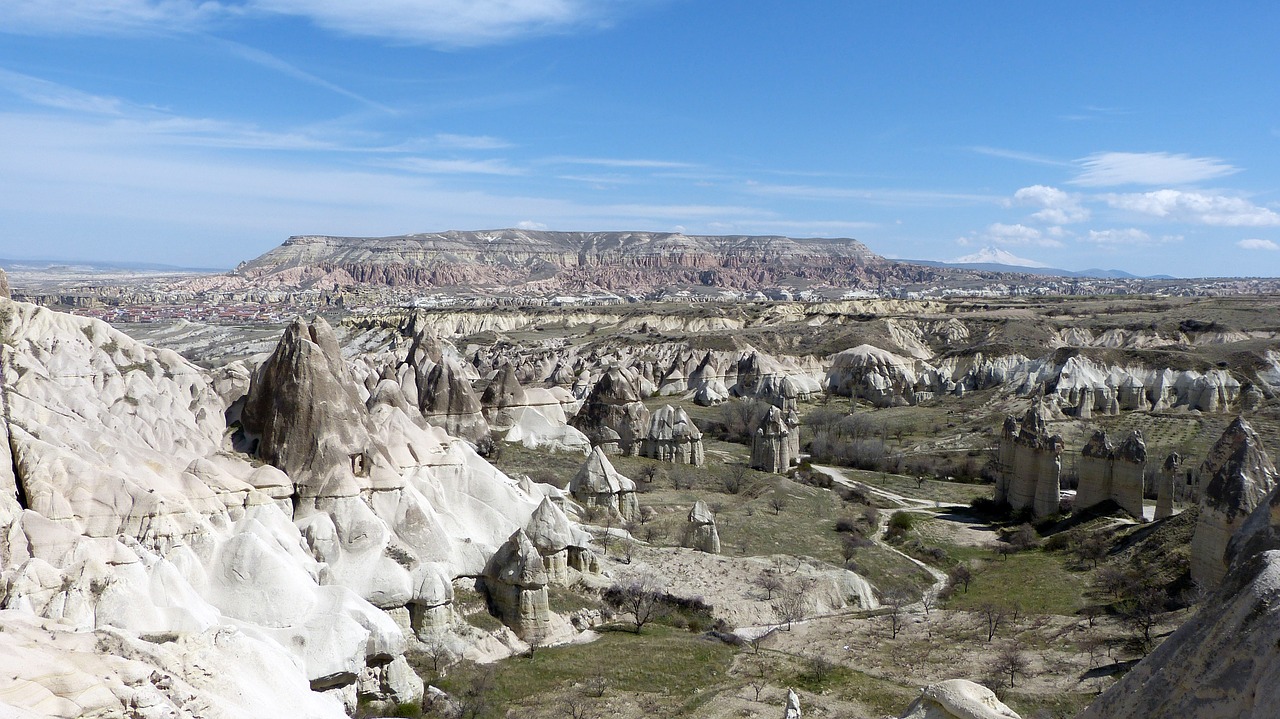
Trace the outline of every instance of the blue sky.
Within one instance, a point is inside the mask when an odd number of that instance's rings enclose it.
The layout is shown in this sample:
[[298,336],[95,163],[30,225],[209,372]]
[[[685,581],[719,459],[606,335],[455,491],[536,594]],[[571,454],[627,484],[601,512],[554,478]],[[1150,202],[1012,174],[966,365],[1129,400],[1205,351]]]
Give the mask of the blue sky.
[[57,257],[230,267],[298,234],[378,235],[517,226],[566,230],[643,230],[858,238],[884,256],[949,260],[993,249],[1046,265],[1193,276],[1280,275],[1280,50],[1274,40],[1280,6],[1272,3],[932,2],[610,0],[0,0],[0,257]]

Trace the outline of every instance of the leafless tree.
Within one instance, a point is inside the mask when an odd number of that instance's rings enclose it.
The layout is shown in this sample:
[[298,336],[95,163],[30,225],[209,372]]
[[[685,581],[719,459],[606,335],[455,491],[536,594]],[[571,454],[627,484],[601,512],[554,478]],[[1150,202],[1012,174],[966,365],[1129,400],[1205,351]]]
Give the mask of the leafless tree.
[[1031,665],[1030,657],[1017,641],[1009,641],[1001,648],[995,658],[992,669],[1002,677],[1008,676],[1010,689],[1015,686],[1016,676],[1021,675],[1025,676]]
[[759,702],[761,693],[767,686],[767,671],[764,662],[757,660],[748,668],[748,684],[754,691],[754,700]]
[[772,601],[775,594],[783,589],[785,584],[781,577],[777,573],[770,571],[764,571],[755,579],[755,585],[766,592],[766,601]]
[[960,563],[950,569],[948,573],[948,582],[953,586],[962,586],[966,594],[973,577],[973,573],[969,566],[964,563]]
[[909,603],[909,599],[905,593],[899,590],[894,590],[887,593],[883,604],[888,610],[887,615],[890,621],[891,638],[895,638],[904,626],[906,618],[905,608]]
[[432,672],[438,676],[443,676],[443,671],[454,661],[454,656],[441,636],[432,633],[423,643],[422,654],[430,661]]
[[651,570],[646,569],[633,573],[614,584],[606,594],[607,600],[619,610],[631,615],[635,633],[639,634],[644,625],[655,619],[662,606],[665,587],[661,577]]
[[782,510],[786,508],[788,504],[786,495],[781,490],[775,490],[771,496],[769,502],[769,506],[777,516]]
[[801,621],[808,616],[809,608],[809,595],[812,585],[808,582],[795,582],[774,600],[771,605],[779,623],[785,623],[786,628],[789,632],[793,623]]
[[750,477],[750,470],[746,463],[736,463],[728,466],[725,472],[723,480],[723,488],[727,494],[736,495],[745,489]]
[[991,642],[996,634],[1007,618],[1008,614],[1008,609],[1002,604],[994,602],[984,602],[979,606],[978,611],[985,624],[987,635],[987,641]]

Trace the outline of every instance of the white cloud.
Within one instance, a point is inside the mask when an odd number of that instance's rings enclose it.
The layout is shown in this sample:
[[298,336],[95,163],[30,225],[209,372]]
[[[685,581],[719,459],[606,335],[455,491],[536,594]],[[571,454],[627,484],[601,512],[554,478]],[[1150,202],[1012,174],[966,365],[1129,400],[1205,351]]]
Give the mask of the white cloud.
[[1090,155],[1078,161],[1081,170],[1071,183],[1086,186],[1111,186],[1128,184],[1177,185],[1192,183],[1237,173],[1239,169],[1217,158],[1205,157],[1192,157],[1185,154],[1174,154],[1163,152],[1141,153],[1117,152],[1103,152]]
[[1032,214],[1032,218],[1054,225],[1068,224],[1088,220],[1091,212],[1082,206],[1078,197],[1056,188],[1042,185],[1035,185],[1019,189],[1014,193],[1013,202],[1020,205],[1040,207],[1040,210]]
[[1273,240],[1250,238],[1252,239],[1242,239],[1236,243],[1238,247],[1248,250],[1262,250],[1275,251],[1280,250],[1280,245]]
[[1084,237],[1088,242],[1109,247],[1164,244],[1182,241],[1183,237],[1179,235],[1165,235],[1154,237],[1142,230],[1135,228],[1092,230]]
[[475,46],[602,25],[634,1],[603,3],[580,0],[365,0],[359,3],[346,0],[108,0],[6,0],[0,4],[0,32],[61,35],[112,35],[194,31],[228,19],[275,15],[301,17],[327,29],[346,34],[381,38],[400,42],[446,46]]
[[1280,215],[1270,209],[1258,206],[1242,198],[1201,192],[1164,189],[1146,193],[1114,194],[1104,196],[1104,200],[1112,207],[1158,218],[1216,226],[1246,227],[1280,226]]
[[547,224],[527,220],[518,222],[516,226],[519,229],[535,231],[543,231],[548,229]]
[[504,149],[512,147],[511,143],[501,139],[489,136],[479,136],[445,133],[437,133],[434,137],[434,144],[440,147],[456,149],[477,150],[483,150]]
[[960,245],[983,244],[990,245],[1023,246],[1061,247],[1062,243],[1058,240],[1048,236],[1045,232],[1039,229],[1020,224],[993,223],[984,230],[956,239]]

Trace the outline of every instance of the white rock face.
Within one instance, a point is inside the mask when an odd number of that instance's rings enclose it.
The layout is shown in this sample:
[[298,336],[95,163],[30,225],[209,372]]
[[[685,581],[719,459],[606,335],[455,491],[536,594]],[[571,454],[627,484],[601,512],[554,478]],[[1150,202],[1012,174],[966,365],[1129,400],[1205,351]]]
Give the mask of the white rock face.
[[1226,553],[1229,541],[1251,513],[1260,505],[1275,486],[1280,476],[1266,453],[1256,432],[1241,418],[1236,419],[1213,446],[1201,469],[1202,475],[1208,478],[1201,493],[1199,518],[1191,542],[1191,574],[1193,579],[1209,587],[1217,586],[1227,572],[1229,560]]
[[967,680],[954,679],[936,683],[924,688],[921,694],[902,715],[899,719],[1020,719],[1019,715],[1000,701],[992,691],[986,687]]
[[[256,438],[271,426],[274,466],[257,464],[234,449],[224,417],[240,380],[204,372],[171,352],[147,347],[99,322],[0,299],[1,390],[13,460],[0,460],[0,675],[20,677],[16,687],[0,682],[0,714],[175,716],[344,716],[342,701],[372,690],[397,701],[414,701],[420,693],[401,657],[407,643],[400,627],[383,609],[408,607],[420,625],[450,622],[453,577],[480,574],[494,551],[529,520],[538,501],[440,428],[419,425],[393,399],[367,402],[348,393],[353,381],[330,333],[304,324],[295,328],[273,380],[297,389],[329,388],[326,396],[260,397]],[[306,400],[330,400],[323,408]]]

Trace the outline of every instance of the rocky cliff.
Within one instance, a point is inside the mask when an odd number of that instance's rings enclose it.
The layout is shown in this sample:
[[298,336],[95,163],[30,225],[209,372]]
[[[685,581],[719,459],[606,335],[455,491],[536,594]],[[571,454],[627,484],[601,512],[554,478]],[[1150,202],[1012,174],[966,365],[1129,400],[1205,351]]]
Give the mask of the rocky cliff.
[[752,289],[790,285],[832,284],[877,287],[883,280],[926,279],[935,270],[889,262],[853,239],[798,239],[780,236],[705,236],[648,232],[559,232],[506,229],[485,231],[455,231],[376,238],[296,236],[263,255],[238,266],[232,276],[263,286],[330,288],[358,284],[419,287],[516,288],[544,293],[562,290],[605,290],[628,293],[675,285]]

